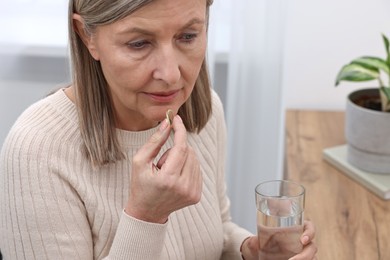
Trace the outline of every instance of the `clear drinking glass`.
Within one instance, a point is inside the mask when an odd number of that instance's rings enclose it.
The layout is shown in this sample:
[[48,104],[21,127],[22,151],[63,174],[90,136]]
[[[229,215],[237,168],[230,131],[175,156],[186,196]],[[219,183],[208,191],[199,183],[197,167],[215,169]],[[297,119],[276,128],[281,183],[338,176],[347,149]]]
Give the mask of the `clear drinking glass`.
[[304,211],[305,197],[305,188],[301,185],[292,181],[280,180],[274,180],[261,183],[257,185],[255,189],[256,195],[257,217],[257,228],[260,247],[260,259],[285,260],[301,252],[303,247],[300,241],[300,238],[303,232]]

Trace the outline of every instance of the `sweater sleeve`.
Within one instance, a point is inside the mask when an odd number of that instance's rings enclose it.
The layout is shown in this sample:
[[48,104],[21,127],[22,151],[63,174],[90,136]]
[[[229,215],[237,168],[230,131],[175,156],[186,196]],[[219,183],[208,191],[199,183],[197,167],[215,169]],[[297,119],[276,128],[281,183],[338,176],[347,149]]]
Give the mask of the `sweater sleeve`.
[[[163,246],[167,227],[167,223],[163,224],[149,223],[134,218],[128,215],[123,211],[111,249],[109,257],[104,259],[136,259],[155,260],[160,258]],[[133,250],[129,250],[130,247]]]
[[217,186],[221,216],[223,222],[224,242],[224,251],[221,259],[230,260],[242,259],[241,257],[240,248],[243,241],[248,237],[252,235],[250,232],[240,227],[232,221],[230,213],[230,201],[227,195],[227,189],[225,177],[226,147],[227,140],[226,127],[222,103],[214,91],[213,96],[213,112],[215,115],[217,122],[217,130],[218,158]]

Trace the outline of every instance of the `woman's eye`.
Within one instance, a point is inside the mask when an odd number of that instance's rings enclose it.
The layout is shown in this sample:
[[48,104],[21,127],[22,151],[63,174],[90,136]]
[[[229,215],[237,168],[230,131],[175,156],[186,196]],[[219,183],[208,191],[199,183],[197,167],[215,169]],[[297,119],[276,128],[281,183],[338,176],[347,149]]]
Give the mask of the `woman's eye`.
[[193,33],[185,33],[187,34],[183,34],[180,39],[185,42],[188,43],[192,42],[197,36],[197,34]]
[[128,46],[134,49],[141,49],[145,47],[149,44],[149,42],[144,40],[139,41],[133,42],[128,43]]

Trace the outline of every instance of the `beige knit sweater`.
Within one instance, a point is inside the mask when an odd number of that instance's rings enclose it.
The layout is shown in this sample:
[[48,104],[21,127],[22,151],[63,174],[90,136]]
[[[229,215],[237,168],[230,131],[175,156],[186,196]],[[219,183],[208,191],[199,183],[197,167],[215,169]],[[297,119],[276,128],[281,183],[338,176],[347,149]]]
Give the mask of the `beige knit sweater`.
[[[144,260],[173,259],[185,260],[190,259],[241,259],[239,249],[243,240],[251,234],[232,223],[229,211],[229,201],[226,195],[224,172],[226,138],[224,117],[221,102],[213,92],[213,114],[205,128],[198,134],[189,134],[188,141],[197,153],[204,181],[201,201],[196,205],[184,208],[171,214],[166,224],[147,223],[130,217],[122,211],[127,200],[132,158],[135,153],[158,128],[137,132],[118,130],[119,138],[128,159],[97,169],[92,167],[81,152],[82,141],[79,133],[75,106],[61,90],[32,105],[20,116],[12,128],[2,148],[0,159],[0,249],[6,260],[21,259],[140,259]],[[161,153],[173,145],[172,140],[168,140]]]

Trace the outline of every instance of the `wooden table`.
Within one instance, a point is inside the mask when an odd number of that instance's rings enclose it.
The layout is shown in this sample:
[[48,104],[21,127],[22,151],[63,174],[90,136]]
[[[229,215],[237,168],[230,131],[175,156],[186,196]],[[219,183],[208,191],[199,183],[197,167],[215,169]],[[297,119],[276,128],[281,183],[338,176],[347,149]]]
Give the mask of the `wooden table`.
[[313,221],[317,230],[315,240],[319,250],[317,257],[321,260],[373,260],[378,259],[385,260],[390,259],[390,201],[383,200],[323,160],[322,155],[322,149],[345,143],[344,130],[344,112],[289,110],[286,114],[286,174],[285,178],[302,183],[306,188],[306,200],[305,217]]

